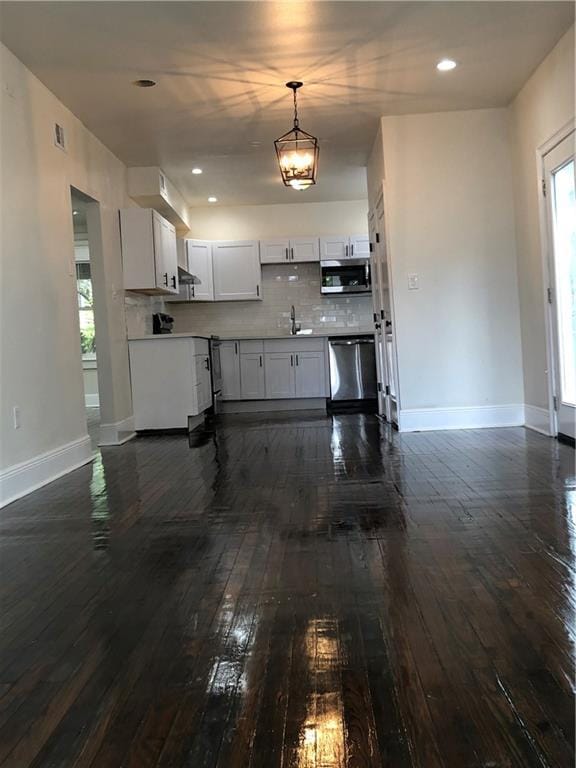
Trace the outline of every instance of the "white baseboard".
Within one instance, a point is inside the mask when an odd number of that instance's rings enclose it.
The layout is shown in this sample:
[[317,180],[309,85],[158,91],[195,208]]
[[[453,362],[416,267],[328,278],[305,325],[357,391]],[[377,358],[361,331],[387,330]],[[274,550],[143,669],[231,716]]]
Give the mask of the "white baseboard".
[[89,408],[92,407],[99,407],[99,393],[93,394],[85,394],[85,407]]
[[0,508],[16,500],[91,461],[93,457],[89,436],[84,436],[71,442],[21,463],[8,468],[0,472]]
[[134,415],[114,423],[101,423],[98,446],[114,446],[121,445],[129,441],[136,435],[135,430],[135,424]]
[[550,415],[547,409],[527,404],[524,405],[525,414],[525,426],[530,429],[545,435],[547,436],[551,436],[550,425]]
[[524,406],[520,404],[509,404],[511,405],[417,409],[400,410],[399,428],[401,432],[442,430],[489,428],[524,425]]

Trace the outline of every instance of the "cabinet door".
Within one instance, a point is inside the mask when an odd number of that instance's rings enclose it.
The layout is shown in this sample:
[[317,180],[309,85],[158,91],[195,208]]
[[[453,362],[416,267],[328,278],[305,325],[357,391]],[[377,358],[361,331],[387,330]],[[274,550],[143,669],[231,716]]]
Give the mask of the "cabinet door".
[[242,399],[262,399],[266,397],[265,379],[264,372],[264,356],[260,353],[241,353],[240,361],[241,395]]
[[308,237],[310,238],[294,238],[290,240],[290,259],[294,262],[316,262],[320,260],[320,255],[319,238]]
[[349,238],[346,236],[335,236],[333,237],[326,237],[320,238],[320,256],[321,260],[341,260],[349,257]]
[[213,257],[214,295],[216,301],[245,300],[253,300],[260,299],[261,272],[259,254],[259,241],[220,241],[213,244],[212,253]]
[[295,395],[295,362],[293,353],[265,353],[266,389],[266,397],[269,399],[284,398],[293,398]]
[[303,352],[295,353],[295,389],[296,397],[307,398],[322,397],[326,397],[325,362],[324,352],[317,352]]
[[212,245],[210,241],[203,241],[190,239],[186,241],[188,261],[188,271],[200,280],[199,284],[190,285],[190,290],[191,300],[196,301],[214,301],[214,292],[212,262]]
[[152,212],[153,226],[154,252],[155,264],[155,271],[156,287],[170,293],[169,286],[169,274],[168,269],[165,263],[164,251],[166,246],[165,242],[166,238],[162,217],[154,211]]
[[222,400],[237,400],[241,398],[240,375],[239,342],[235,341],[223,341],[220,346],[221,373],[222,375]]
[[178,294],[179,290],[178,279],[177,248],[175,228],[155,211],[153,211],[153,223],[156,279],[157,287],[161,288],[168,293]]
[[370,258],[369,237],[366,233],[365,235],[354,235],[350,236],[350,243],[349,254],[351,258]]
[[260,241],[260,260],[262,264],[281,263],[287,263],[290,258],[290,244],[288,239],[277,239],[273,240],[266,240]]

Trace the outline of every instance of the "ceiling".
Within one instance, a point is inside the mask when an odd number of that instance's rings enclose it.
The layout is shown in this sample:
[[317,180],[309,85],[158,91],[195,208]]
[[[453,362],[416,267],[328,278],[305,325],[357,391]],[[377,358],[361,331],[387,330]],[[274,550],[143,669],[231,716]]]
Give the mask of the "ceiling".
[[[502,106],[508,104],[535,68],[574,21],[574,3],[570,2],[18,2],[0,3],[1,40],[128,166],[160,165],[192,206],[205,205],[209,195],[217,196],[220,204],[249,204],[362,199],[366,194],[365,165],[380,115]],[[319,184],[302,193],[284,187],[279,178],[272,141],[292,126],[291,94],[283,84],[292,78],[305,81],[299,100],[301,126],[321,139]],[[445,55],[460,63],[453,72],[439,73],[434,64]],[[140,77],[156,80],[155,88],[140,89],[130,83]],[[205,172],[198,177],[190,173],[195,165]]]

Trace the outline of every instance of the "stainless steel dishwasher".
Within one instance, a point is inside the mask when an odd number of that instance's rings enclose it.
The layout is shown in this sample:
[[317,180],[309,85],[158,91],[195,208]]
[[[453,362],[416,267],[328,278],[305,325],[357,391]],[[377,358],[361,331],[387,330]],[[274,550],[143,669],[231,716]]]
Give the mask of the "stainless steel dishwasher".
[[330,375],[331,395],[332,400],[368,400],[377,398],[377,381],[374,338],[370,336],[344,337],[329,338]]

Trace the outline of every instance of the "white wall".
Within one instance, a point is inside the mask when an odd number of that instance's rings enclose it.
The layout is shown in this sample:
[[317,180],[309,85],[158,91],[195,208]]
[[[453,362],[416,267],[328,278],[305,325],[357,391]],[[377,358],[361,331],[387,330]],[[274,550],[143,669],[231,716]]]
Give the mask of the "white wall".
[[226,207],[218,204],[200,208],[190,208],[190,232],[187,237],[202,239],[262,239],[285,236],[305,236],[314,235],[323,236],[341,234],[359,234],[367,231],[367,217],[368,205],[366,200],[354,201],[319,203],[301,203]]
[[524,382],[526,403],[537,408],[548,409],[548,395],[544,290],[539,217],[538,211],[540,190],[537,170],[536,151],[573,118],[575,113],[574,38],[574,26],[563,37],[526,83],[511,106],[511,118],[513,157],[520,307],[524,369]]
[[[393,270],[401,404],[402,411],[426,411],[438,409],[492,407],[488,419],[498,412],[504,421],[517,421],[523,390],[508,114],[506,109],[483,110],[384,117],[381,122],[386,190],[386,213]],[[418,273],[420,290],[408,291],[408,274]],[[418,413],[407,414],[403,424],[418,424]],[[379,168],[371,168],[372,178],[378,178]],[[376,164],[379,153],[373,152]]]
[[[125,167],[2,45],[0,51],[2,97],[1,110],[1,250],[0,355],[1,368],[0,417],[0,469],[33,462],[41,455],[59,450],[58,466],[63,470],[85,450],[86,429],[77,310],[70,190],[71,185],[101,202],[101,239],[102,261],[97,268],[106,289],[102,311],[110,341],[106,356],[99,348],[99,365],[106,367],[106,406],[101,418],[109,423],[130,419],[131,407],[118,218],[118,209],[128,204]],[[53,129],[55,120],[65,127],[68,149],[66,153],[53,145]],[[12,489],[20,482],[12,469],[3,478],[5,486]],[[21,429],[13,429],[12,415],[15,404],[21,408]],[[69,456],[67,445],[75,448]]]

